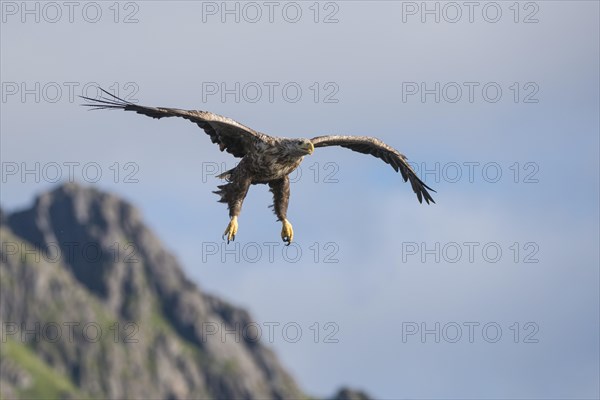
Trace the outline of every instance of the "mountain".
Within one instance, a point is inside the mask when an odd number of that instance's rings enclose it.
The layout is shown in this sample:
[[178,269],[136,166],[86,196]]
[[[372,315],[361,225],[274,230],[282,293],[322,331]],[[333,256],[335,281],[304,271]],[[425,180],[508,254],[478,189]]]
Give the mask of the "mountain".
[[[0,398],[29,398],[260,399],[309,399],[282,366],[273,352],[251,333],[253,321],[247,312],[201,290],[186,277],[176,259],[143,222],[140,213],[132,205],[109,193],[70,183],[38,196],[31,208],[10,214],[0,213],[0,320],[1,324],[0,371]],[[368,399],[363,393],[342,389],[333,397],[340,400]]]

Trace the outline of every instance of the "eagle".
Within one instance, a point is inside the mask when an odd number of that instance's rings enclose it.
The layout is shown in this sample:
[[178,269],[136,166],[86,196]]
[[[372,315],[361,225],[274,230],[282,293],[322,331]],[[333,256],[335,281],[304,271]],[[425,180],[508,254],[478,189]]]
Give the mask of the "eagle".
[[221,150],[241,159],[236,167],[216,176],[228,182],[218,186],[218,190],[213,192],[220,196],[219,202],[227,203],[230,219],[222,238],[228,242],[235,240],[238,230],[238,218],[241,212],[243,202],[251,185],[260,184],[268,184],[273,195],[273,211],[282,224],[281,237],[284,243],[289,246],[295,236],[292,225],[287,218],[287,212],[290,195],[290,181],[289,176],[301,163],[305,156],[312,154],[316,148],[334,146],[340,146],[364,154],[369,154],[382,160],[402,175],[405,182],[409,181],[420,203],[425,200],[427,204],[435,203],[428,190],[435,192],[420,179],[407,161],[406,156],[377,138],[364,136],[331,135],[315,137],[311,139],[275,137],[256,131],[229,118],[205,111],[143,106],[126,101],[101,88],[102,94],[97,98],[79,96],[89,102],[83,105],[93,110],[106,109],[119,109],[145,115],[157,119],[168,117],[181,117],[198,125]]

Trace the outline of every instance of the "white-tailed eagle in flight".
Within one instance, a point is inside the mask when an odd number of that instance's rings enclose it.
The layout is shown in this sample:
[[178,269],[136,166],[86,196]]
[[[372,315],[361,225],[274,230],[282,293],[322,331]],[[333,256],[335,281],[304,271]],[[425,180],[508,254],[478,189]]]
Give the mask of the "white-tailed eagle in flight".
[[274,197],[273,210],[282,225],[281,237],[288,246],[293,240],[293,229],[286,216],[290,194],[290,181],[288,175],[298,167],[306,155],[311,155],[316,147],[340,146],[379,158],[401,173],[404,181],[409,181],[420,202],[435,203],[427,189],[434,191],[419,179],[404,155],[376,138],[363,136],[328,135],[315,137],[311,139],[293,139],[270,136],[256,131],[228,118],[210,112],[160,107],[148,107],[131,103],[117,97],[102,89],[107,96],[96,99],[81,96],[91,103],[83,105],[97,109],[119,109],[131,111],[158,119],[165,117],[182,117],[195,123],[209,135],[212,142],[218,144],[221,151],[225,151],[241,159],[236,167],[217,176],[226,179],[228,183],[218,186],[219,190],[214,192],[220,196],[220,202],[228,204],[230,221],[223,235],[228,242],[235,239],[238,229],[238,217],[251,184],[268,184]]

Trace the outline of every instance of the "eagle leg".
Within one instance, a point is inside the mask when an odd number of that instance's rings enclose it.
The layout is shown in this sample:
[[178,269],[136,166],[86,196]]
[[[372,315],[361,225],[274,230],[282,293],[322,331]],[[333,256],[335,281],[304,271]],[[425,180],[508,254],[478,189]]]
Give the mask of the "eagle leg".
[[293,231],[291,223],[287,219],[287,211],[290,194],[290,184],[288,176],[283,178],[269,182],[270,189],[273,194],[273,209],[278,218],[278,221],[282,221],[282,227],[281,236],[284,243],[289,246],[293,239]]
[[227,203],[229,211],[230,221],[223,235],[223,240],[227,239],[227,243],[234,240],[238,230],[238,226],[237,217],[240,215],[243,202],[246,196],[251,183],[250,177],[244,175],[244,171],[236,168],[229,183],[218,186],[219,190],[213,192],[220,196],[219,202]]
[[238,230],[238,227],[237,216],[233,216],[230,221],[222,237],[223,239],[227,238],[227,242],[229,245],[230,241],[234,241]]

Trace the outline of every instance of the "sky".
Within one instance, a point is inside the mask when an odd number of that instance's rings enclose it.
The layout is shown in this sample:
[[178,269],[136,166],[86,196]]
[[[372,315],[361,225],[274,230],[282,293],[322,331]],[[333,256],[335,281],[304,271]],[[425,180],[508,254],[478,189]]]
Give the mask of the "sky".
[[[599,398],[599,295],[599,2],[598,1],[452,2],[351,1],[241,2],[159,1],[46,3],[1,1],[1,131],[2,187],[0,203],[8,212],[28,206],[36,195],[70,179],[119,194],[140,208],[148,224],[180,260],[187,273],[201,288],[246,308],[264,328],[264,338],[306,392],[325,397],[342,385],[361,388],[377,398],[511,398],[518,399]],[[184,120],[156,120],[125,112],[87,112],[76,95],[96,96],[97,84],[138,104],[207,110],[227,116],[266,134],[291,137],[343,134],[375,136],[407,155],[419,175],[434,189],[435,205],[421,205],[400,176],[380,160],[340,148],[317,149],[293,176],[288,218],[294,226],[296,243],[285,249],[266,185],[253,186],[245,201],[236,242],[226,246],[220,237],[228,222],[227,207],[216,202],[217,173],[235,166],[236,160],[213,145],[198,127]],[[267,340],[268,324],[275,326],[273,340]]]

